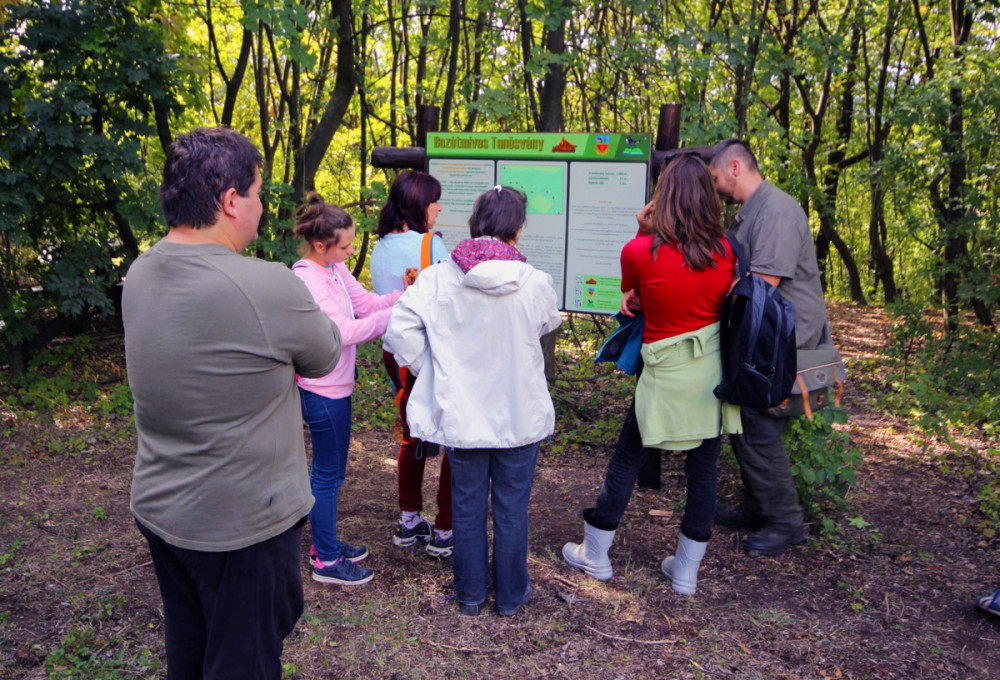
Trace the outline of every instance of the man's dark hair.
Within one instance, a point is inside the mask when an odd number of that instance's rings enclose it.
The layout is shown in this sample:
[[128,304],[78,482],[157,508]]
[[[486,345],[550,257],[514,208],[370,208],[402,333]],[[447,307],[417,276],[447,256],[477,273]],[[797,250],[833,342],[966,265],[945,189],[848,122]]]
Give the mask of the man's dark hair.
[[178,136],[168,150],[159,194],[162,211],[169,227],[187,226],[198,229],[212,226],[216,222],[221,206],[222,193],[233,187],[242,196],[247,196],[263,160],[259,151],[246,137],[228,128],[199,128]]
[[711,167],[718,168],[724,165],[734,158],[739,159],[744,165],[753,170],[759,171],[757,160],[748,143],[740,139],[732,138],[717,143],[713,150],[711,160],[709,164]]
[[439,180],[428,174],[412,170],[405,170],[398,175],[391,184],[387,201],[381,210],[376,230],[377,237],[382,237],[405,226],[418,233],[426,233],[428,227],[426,218],[428,206],[440,199],[442,190]]
[[479,196],[475,202],[472,214],[469,219],[470,233],[471,237],[490,236],[506,243],[514,241],[525,222],[526,216],[526,196],[520,191],[507,186],[502,187],[498,186]]

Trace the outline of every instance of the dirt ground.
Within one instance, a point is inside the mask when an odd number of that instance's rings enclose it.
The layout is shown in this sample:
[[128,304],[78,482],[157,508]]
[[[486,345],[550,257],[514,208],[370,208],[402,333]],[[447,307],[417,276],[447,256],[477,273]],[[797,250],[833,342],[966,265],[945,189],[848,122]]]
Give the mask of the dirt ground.
[[[419,550],[394,548],[390,537],[397,517],[394,440],[387,428],[363,427],[354,435],[347,480],[341,495],[340,535],[371,548],[375,581],[358,589],[337,588],[311,581],[303,558],[306,612],[287,642],[284,658],[286,678],[582,678],[598,680],[681,678],[1000,678],[1000,621],[976,612],[971,601],[1000,585],[1000,543],[977,532],[977,487],[954,463],[914,438],[905,420],[883,413],[877,369],[886,322],[879,312],[842,305],[831,308],[835,339],[855,367],[846,401],[851,442],[865,454],[846,510],[832,515],[840,530],[823,536],[815,526],[809,542],[774,558],[750,558],[738,548],[740,533],[720,528],[710,542],[695,597],[677,596],[659,572],[659,562],[676,544],[683,486],[682,458],[666,454],[663,461],[663,490],[637,490],[611,552],[616,576],[603,584],[565,566],[559,557],[562,543],[581,538],[580,509],[593,500],[602,477],[611,441],[585,443],[554,455],[542,449],[532,498],[529,567],[535,588],[531,602],[516,617],[504,618],[491,611],[474,618],[458,616],[451,586],[451,560],[435,561]],[[3,415],[0,432],[0,678],[164,678],[161,605],[148,552],[131,519],[127,504],[135,439],[121,418],[95,422],[77,407],[48,422]],[[734,464],[724,461],[720,494],[731,497],[739,486]],[[121,362],[121,337],[112,333],[98,340],[98,350]],[[431,460],[424,493],[432,506],[438,463]]]

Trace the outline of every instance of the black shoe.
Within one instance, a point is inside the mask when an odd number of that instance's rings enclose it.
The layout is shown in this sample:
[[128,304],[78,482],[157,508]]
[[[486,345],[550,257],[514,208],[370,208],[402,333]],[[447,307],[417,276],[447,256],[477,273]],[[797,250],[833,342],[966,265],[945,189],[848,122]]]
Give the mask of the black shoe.
[[742,546],[750,556],[771,556],[779,554],[790,546],[804,542],[808,536],[808,528],[803,525],[790,528],[770,525],[762,528],[746,537],[742,542]]
[[515,608],[503,610],[498,608],[498,614],[507,617],[512,616],[518,613],[524,604],[528,602],[532,594],[532,586],[530,580],[526,587],[522,601]]
[[459,613],[463,615],[472,616],[478,616],[484,603],[474,604],[467,604],[459,603]]
[[408,528],[400,521],[398,524],[393,536],[393,541],[396,546],[401,547],[411,546],[420,540],[426,543],[430,541],[434,535],[434,527],[426,518],[420,518],[420,520],[413,528]]
[[444,558],[452,556],[454,549],[454,539],[453,535],[444,540],[440,538],[436,531],[424,550],[431,556],[437,558]]
[[757,517],[751,514],[741,505],[718,504],[715,513],[715,523],[725,527],[755,531],[761,528],[764,523]]

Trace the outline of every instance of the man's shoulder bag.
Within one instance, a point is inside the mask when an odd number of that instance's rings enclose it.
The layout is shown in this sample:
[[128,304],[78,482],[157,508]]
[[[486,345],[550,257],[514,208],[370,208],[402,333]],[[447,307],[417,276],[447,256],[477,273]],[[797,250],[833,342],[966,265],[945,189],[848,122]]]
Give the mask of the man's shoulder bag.
[[846,370],[840,353],[833,344],[829,329],[824,327],[824,341],[815,349],[808,350],[802,349],[797,350],[797,371],[791,394],[778,405],[766,410],[765,415],[776,418],[790,418],[805,415],[812,421],[813,413],[830,405],[832,392],[833,404],[839,408],[846,378]]

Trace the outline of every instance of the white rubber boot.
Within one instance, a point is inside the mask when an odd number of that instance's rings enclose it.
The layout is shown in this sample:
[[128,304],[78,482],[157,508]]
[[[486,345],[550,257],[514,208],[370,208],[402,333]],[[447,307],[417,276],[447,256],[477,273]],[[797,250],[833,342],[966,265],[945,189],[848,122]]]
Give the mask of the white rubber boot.
[[582,543],[566,543],[562,550],[563,557],[570,566],[582,570],[588,575],[598,580],[605,581],[610,579],[614,573],[608,556],[608,551],[613,541],[616,532],[600,530],[584,522],[584,537]]
[[671,581],[672,589],[677,593],[683,595],[693,595],[696,591],[698,569],[707,549],[707,542],[697,542],[681,534],[677,547],[676,556],[667,557],[661,564],[661,571]]

